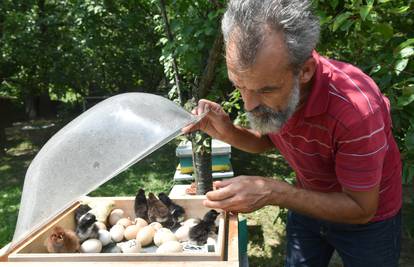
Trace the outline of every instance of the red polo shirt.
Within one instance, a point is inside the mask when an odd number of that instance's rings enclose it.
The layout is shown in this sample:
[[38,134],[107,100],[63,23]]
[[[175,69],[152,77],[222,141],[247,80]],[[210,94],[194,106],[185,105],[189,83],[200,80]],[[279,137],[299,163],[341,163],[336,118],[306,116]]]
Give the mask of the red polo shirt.
[[387,98],[383,96],[374,81],[359,69],[349,64],[325,58],[314,52],[313,56],[317,62],[317,68],[314,79],[314,83],[306,104],[291,117],[278,133],[268,134],[271,140],[296,173],[298,187],[321,192],[341,192],[343,188],[355,191],[367,191],[380,183],[378,211],[372,221],[380,221],[391,217],[399,211],[402,204],[401,163],[399,151],[391,130],[390,104]]

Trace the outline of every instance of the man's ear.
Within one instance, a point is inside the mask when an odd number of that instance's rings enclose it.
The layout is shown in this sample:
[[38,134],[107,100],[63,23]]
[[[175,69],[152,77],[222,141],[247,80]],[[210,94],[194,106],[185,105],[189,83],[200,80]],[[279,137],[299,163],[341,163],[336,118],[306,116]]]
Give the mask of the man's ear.
[[312,57],[310,57],[303,65],[300,71],[300,82],[301,84],[305,84],[309,82],[313,77],[316,69],[316,60]]

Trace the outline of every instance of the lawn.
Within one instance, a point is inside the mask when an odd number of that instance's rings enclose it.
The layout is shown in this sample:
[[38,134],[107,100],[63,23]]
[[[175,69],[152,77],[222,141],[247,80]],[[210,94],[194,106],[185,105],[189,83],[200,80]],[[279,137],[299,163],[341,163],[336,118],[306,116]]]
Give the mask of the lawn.
[[[24,125],[20,124],[7,129],[8,149],[6,156],[0,158],[0,248],[11,241],[16,222],[24,176],[28,166],[38,150],[26,137],[22,135],[20,129]],[[174,184],[172,178],[178,161],[175,156],[175,148],[178,141],[172,141],[135,165],[103,185],[89,195],[96,196],[134,196],[138,188],[142,187],[149,191],[157,192],[168,191]],[[266,207],[253,213],[242,215],[247,218],[249,240],[248,245],[248,254],[250,266],[283,266],[285,246],[284,241],[284,219],[285,211],[274,207]],[[232,154],[232,163],[236,174],[274,176],[292,182],[294,175],[281,156],[274,153],[263,155],[252,155],[233,149]],[[414,258],[411,252],[414,246],[414,210],[411,198],[407,198],[403,211],[404,221],[404,231],[403,248],[401,260],[401,266],[414,266]],[[331,266],[341,266],[337,258]]]

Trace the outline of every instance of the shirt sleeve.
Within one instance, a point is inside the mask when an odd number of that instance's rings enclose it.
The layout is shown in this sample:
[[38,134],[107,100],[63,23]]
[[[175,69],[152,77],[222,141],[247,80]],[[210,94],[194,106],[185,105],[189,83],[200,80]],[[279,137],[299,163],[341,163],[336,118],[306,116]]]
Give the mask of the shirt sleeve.
[[342,130],[338,135],[336,140],[335,169],[339,183],[345,188],[355,191],[366,191],[371,189],[380,183],[382,177],[382,173],[385,155],[388,149],[388,144],[386,132],[386,127],[381,112],[376,112]]

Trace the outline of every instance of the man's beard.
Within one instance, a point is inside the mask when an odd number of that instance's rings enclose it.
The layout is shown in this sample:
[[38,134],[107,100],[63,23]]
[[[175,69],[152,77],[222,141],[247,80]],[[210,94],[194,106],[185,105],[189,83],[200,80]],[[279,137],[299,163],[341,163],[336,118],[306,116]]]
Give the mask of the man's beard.
[[267,134],[271,133],[278,132],[294,113],[298,105],[300,98],[300,92],[299,77],[295,77],[292,91],[289,99],[288,104],[285,110],[279,112],[275,111],[268,107],[261,105],[257,107],[253,110],[247,113],[247,117],[250,123],[251,128],[263,134]]

